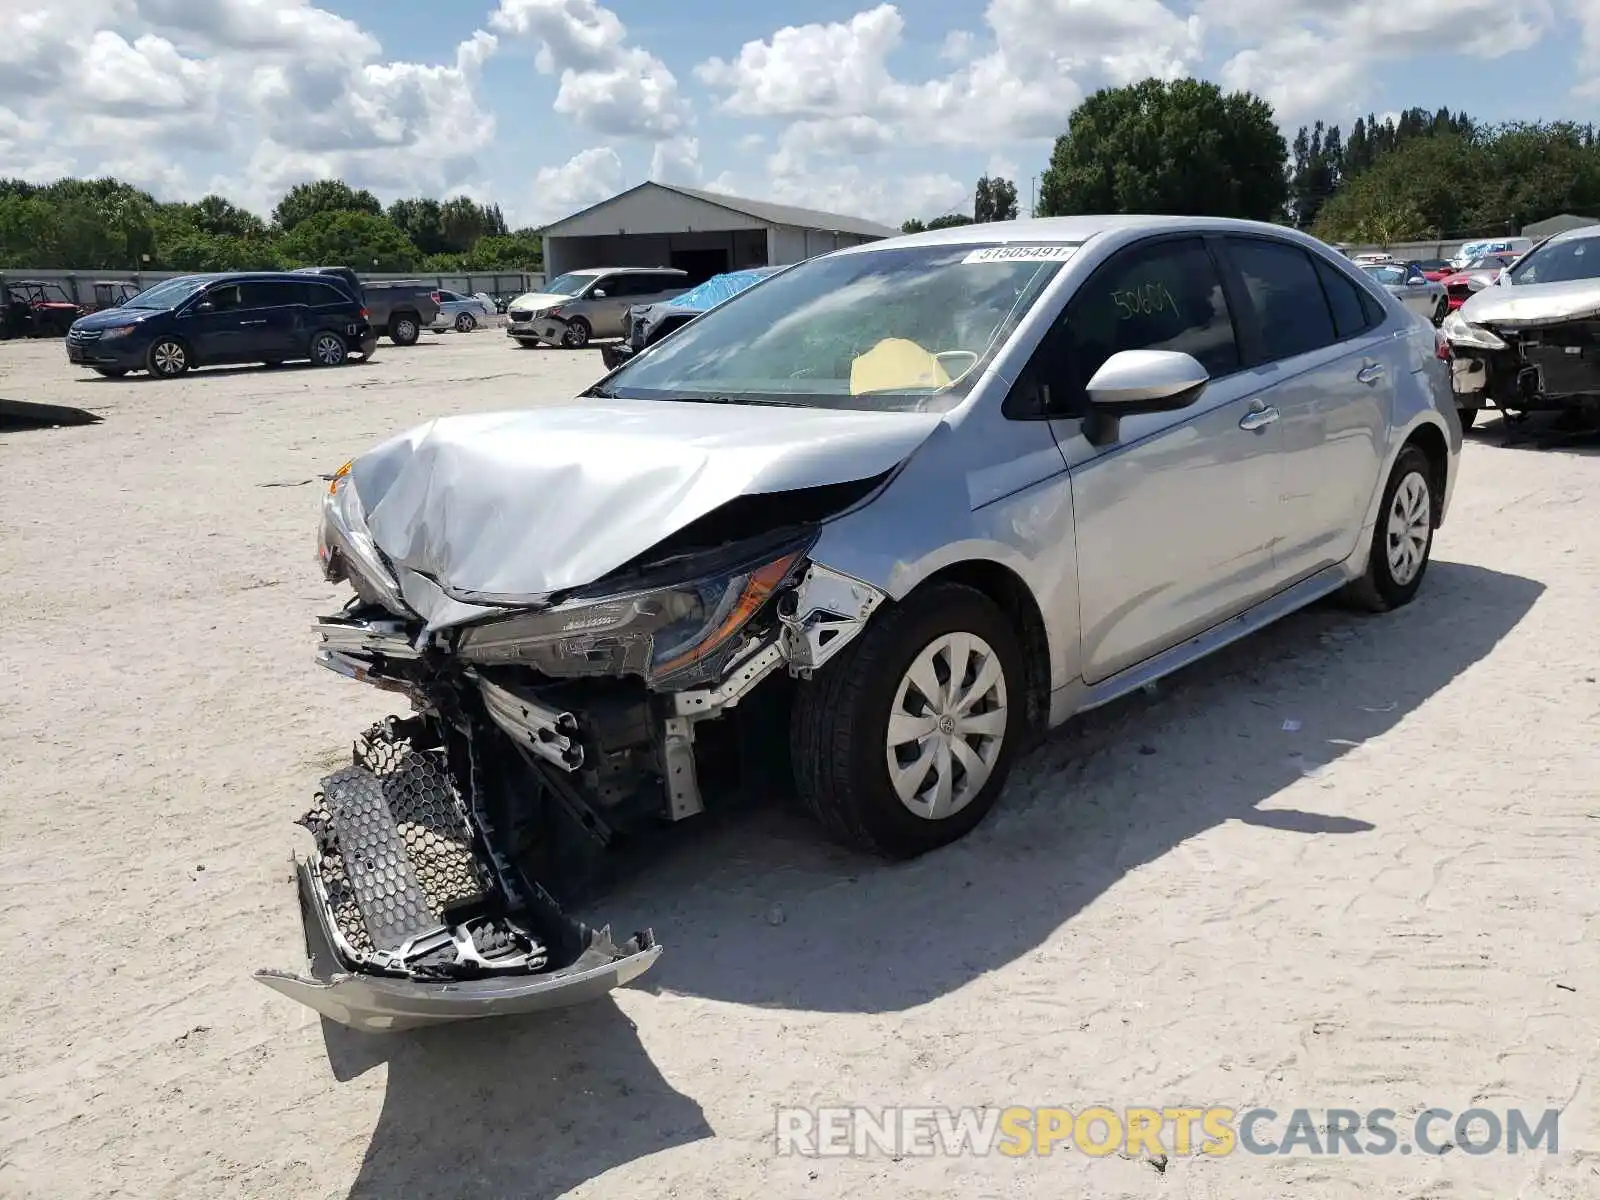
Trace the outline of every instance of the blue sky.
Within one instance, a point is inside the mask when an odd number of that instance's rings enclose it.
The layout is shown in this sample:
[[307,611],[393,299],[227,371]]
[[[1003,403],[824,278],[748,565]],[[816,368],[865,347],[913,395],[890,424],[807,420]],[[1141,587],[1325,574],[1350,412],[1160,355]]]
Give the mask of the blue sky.
[[722,0],[81,0],[42,9],[20,0],[0,0],[0,175],[120,174],[172,199],[218,189],[264,212],[292,181],[337,174],[384,197],[462,192],[501,203],[514,223],[545,222],[651,176],[889,221],[968,207],[974,180],[987,170],[1014,177],[1023,203],[1074,103],[1092,89],[1150,75],[1195,74],[1266,95],[1287,132],[1317,117],[1348,127],[1358,114],[1447,105],[1486,120],[1595,119],[1600,86],[1600,4],[1593,0],[1060,0],[738,2]]

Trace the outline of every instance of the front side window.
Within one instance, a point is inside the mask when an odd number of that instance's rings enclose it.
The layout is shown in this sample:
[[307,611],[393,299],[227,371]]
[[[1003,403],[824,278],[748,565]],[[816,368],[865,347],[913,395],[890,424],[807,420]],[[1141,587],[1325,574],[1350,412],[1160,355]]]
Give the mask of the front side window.
[[1259,325],[1266,361],[1280,361],[1332,345],[1337,339],[1332,313],[1324,298],[1309,254],[1298,247],[1264,239],[1228,238],[1228,256],[1241,277]]
[[205,302],[209,303],[214,311],[224,311],[243,307],[243,299],[241,287],[237,284],[225,284],[211,288],[204,297]]
[[1234,326],[1218,272],[1200,238],[1183,238],[1137,247],[1123,254],[1094,275],[1071,300],[1063,317],[1068,359],[1076,379],[1075,391],[1081,391],[1104,362],[1117,352],[1145,349],[1179,351],[1193,356],[1214,378],[1238,371],[1240,362]]
[[891,248],[817,258],[796,266],[714,308],[609,377],[598,394],[651,399],[683,399],[859,409],[945,411],[957,404],[1076,247],[1059,245],[1020,247],[941,245]]

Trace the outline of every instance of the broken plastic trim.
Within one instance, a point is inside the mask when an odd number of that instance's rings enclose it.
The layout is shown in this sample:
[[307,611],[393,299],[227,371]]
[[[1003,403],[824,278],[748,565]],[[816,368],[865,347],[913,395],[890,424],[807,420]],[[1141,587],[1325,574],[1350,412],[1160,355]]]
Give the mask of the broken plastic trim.
[[808,568],[798,587],[783,597],[778,610],[783,627],[782,644],[792,673],[805,677],[824,666],[859,634],[870,617],[887,598],[885,593],[871,585],[813,561]]

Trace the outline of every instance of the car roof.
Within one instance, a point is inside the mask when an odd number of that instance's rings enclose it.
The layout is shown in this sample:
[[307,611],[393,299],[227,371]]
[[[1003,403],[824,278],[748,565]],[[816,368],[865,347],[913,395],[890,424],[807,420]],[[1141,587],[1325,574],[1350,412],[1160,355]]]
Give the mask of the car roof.
[[615,267],[611,268],[587,268],[570,271],[562,274],[592,276],[623,273],[666,273],[678,275],[687,275],[686,271],[679,269],[667,267]]
[[837,254],[858,254],[905,247],[949,245],[984,245],[1000,243],[1083,243],[1097,236],[1116,233],[1205,232],[1263,233],[1287,240],[1331,250],[1329,246],[1291,227],[1264,222],[1230,218],[1141,214],[1087,214],[1070,216],[1023,219],[1014,221],[977,223],[924,231],[841,249]]

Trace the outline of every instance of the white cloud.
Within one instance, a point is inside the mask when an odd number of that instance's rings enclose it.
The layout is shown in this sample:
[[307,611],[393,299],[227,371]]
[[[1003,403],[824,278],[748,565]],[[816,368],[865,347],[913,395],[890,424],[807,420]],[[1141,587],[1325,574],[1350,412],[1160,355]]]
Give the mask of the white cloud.
[[509,219],[516,225],[528,224],[542,225],[564,217],[607,198],[623,189],[623,163],[614,149],[603,146],[583,150],[558,167],[543,167],[536,173],[527,201],[507,205]]
[[956,209],[970,209],[972,185],[944,172],[904,172],[852,163],[810,168],[801,175],[753,175],[743,172],[725,172],[706,185],[709,189],[867,218],[895,228],[912,215],[934,216]]
[[676,136],[689,125],[690,115],[674,75],[656,55],[627,43],[627,31],[618,16],[594,0],[501,0],[489,19],[490,28],[536,44],[535,66],[539,73],[559,76],[559,89],[554,105],[556,112],[573,119],[583,129],[603,136],[660,140]]
[[168,196],[197,190],[184,169],[200,153],[229,158],[239,175],[218,180],[243,202],[265,210],[284,187],[310,177],[342,176],[355,185],[395,191],[468,187],[480,171],[475,156],[493,140],[494,122],[477,99],[478,69],[497,48],[494,36],[478,30],[443,64],[384,60],[378,40],[353,22],[305,0],[84,0],[31,12],[14,0],[2,0],[0,15],[8,34],[0,44],[0,84],[21,123],[48,134],[8,133],[0,150],[11,167],[35,179],[63,173],[116,174]]
[[692,185],[698,184],[703,176],[699,155],[700,147],[699,138],[679,137],[657,143],[653,151],[649,178],[656,181]]

